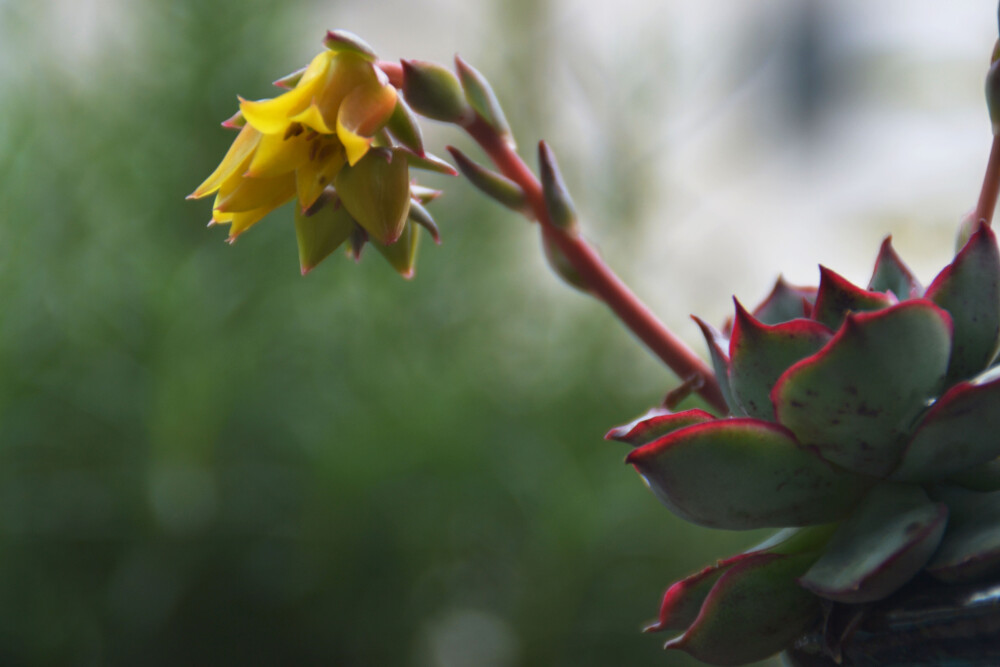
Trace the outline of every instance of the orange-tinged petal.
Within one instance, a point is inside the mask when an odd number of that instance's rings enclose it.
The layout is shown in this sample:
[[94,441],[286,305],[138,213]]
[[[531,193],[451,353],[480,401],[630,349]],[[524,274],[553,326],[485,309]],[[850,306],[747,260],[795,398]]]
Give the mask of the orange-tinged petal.
[[307,137],[304,131],[290,137],[285,134],[269,134],[263,136],[246,171],[245,176],[255,178],[270,178],[293,172],[297,169],[299,165],[308,160],[311,143]]
[[337,121],[339,109],[346,97],[357,87],[377,85],[380,79],[371,63],[351,53],[339,53],[331,64],[327,79],[317,92],[313,103],[322,119],[322,127],[316,119],[311,122],[305,120],[299,121],[321,133],[332,133]]
[[327,51],[316,56],[311,63],[295,88],[275,98],[253,101],[240,98],[240,109],[249,124],[266,134],[276,134],[284,132],[292,117],[300,113],[311,104],[314,96],[324,88],[330,73],[330,66],[334,59],[334,53]]
[[371,143],[371,138],[389,119],[395,108],[397,95],[393,86],[383,86],[377,83],[359,86],[346,96],[340,106],[337,119],[337,134],[346,149],[349,164],[353,166],[366,154]]
[[248,124],[242,128],[220,164],[216,169],[188,198],[201,198],[213,193],[221,187],[224,182],[235,174],[241,174],[245,167],[246,162],[256,148],[261,137],[260,132]]
[[[342,151],[337,149],[334,142],[328,142],[317,153],[316,159],[310,160],[302,164],[296,171],[296,188],[300,207],[305,210],[312,206],[320,196],[327,185],[331,184],[345,162],[345,157]],[[323,156],[324,151],[329,151],[329,147],[335,149]]]
[[216,208],[224,212],[244,212],[259,208],[273,209],[284,203],[295,195],[295,179],[293,173],[288,173],[281,176],[270,178],[243,178],[241,183],[230,193],[219,201]]

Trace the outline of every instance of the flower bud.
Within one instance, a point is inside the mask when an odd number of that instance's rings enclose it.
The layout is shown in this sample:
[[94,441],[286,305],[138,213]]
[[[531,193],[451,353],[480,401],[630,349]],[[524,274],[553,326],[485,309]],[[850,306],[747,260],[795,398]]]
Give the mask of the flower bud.
[[403,92],[412,109],[425,117],[445,122],[460,123],[468,119],[471,114],[463,89],[455,75],[445,68],[435,64],[425,62],[403,60],[402,64],[403,70]]
[[410,187],[406,156],[400,151],[393,152],[383,149],[372,149],[355,166],[342,168],[336,177],[335,188],[344,206],[354,219],[376,240],[385,245],[391,245],[399,239],[407,219],[410,203]]
[[328,31],[324,41],[326,48],[335,52],[349,52],[360,56],[369,61],[375,61],[377,57],[374,49],[358,36],[348,31],[342,30]]
[[997,56],[1000,55],[1000,40],[997,41],[991,60],[991,64],[986,77],[985,88],[986,100],[993,132],[994,136],[1000,135],[1000,61]]
[[473,185],[489,197],[515,211],[530,216],[531,212],[523,189],[513,181],[500,174],[481,166],[456,148],[448,146],[448,149],[463,176]]
[[455,60],[456,66],[466,98],[472,108],[509,146],[514,147],[514,143],[509,124],[501,107],[498,99],[487,80],[482,74],[456,55]]
[[541,181],[546,205],[552,225],[571,232],[576,232],[577,220],[576,211],[568,190],[559,171],[554,154],[543,140],[539,145],[539,158]]

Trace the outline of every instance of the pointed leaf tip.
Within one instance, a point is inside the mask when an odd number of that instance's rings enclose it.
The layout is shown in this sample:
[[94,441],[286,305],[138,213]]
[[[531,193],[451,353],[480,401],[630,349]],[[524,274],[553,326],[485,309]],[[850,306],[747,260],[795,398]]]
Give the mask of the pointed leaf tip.
[[634,447],[646,444],[672,432],[688,426],[715,420],[714,416],[704,410],[694,409],[675,413],[662,408],[654,408],[633,422],[610,430],[604,437],[608,440],[614,440],[628,444]]
[[888,235],[882,242],[868,287],[869,291],[885,293],[892,292],[900,302],[913,298],[920,298],[923,294],[923,287],[910,269],[902,260],[892,246],[892,236]]
[[765,325],[752,316],[735,298],[736,312],[730,345],[730,363],[729,374],[730,390],[734,399],[749,416],[770,420],[774,419],[774,407],[771,401],[771,392],[781,375],[793,364],[817,352],[832,338],[833,334],[825,325],[811,320],[796,319],[773,325]]
[[995,234],[989,226],[981,224],[952,262],[938,274],[927,289],[925,296],[948,312],[954,320],[954,348],[948,372],[948,383],[966,379],[985,369],[995,355],[1000,337],[1000,255]]
[[861,289],[830,269],[820,266],[821,279],[812,315],[814,319],[833,329],[838,328],[849,313],[863,312],[880,310],[895,304],[897,300],[893,295],[880,292],[875,292]]

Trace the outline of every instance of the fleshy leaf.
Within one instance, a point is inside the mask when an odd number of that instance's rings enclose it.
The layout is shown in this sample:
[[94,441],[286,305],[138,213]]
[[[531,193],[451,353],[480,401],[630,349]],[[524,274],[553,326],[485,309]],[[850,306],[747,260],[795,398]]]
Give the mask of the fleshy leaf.
[[683,635],[668,642],[664,648],[683,650],[699,660],[716,665],[739,665],[763,659],[781,650],[819,618],[820,608],[817,599],[794,581],[816,559],[814,554],[787,556],[767,554],[745,559],[735,564],[722,574],[706,598],[696,619]]
[[949,506],[951,513],[948,527],[940,546],[927,566],[928,573],[943,581],[951,583],[972,581],[1000,571],[1000,492],[980,493],[957,489],[940,489],[941,497]]
[[664,595],[657,621],[644,629],[644,632],[682,632],[695,621],[708,594],[722,575],[736,564],[756,559],[769,559],[772,554],[790,555],[813,554],[818,558],[820,551],[832,535],[835,525],[829,524],[812,527],[783,529],[764,542],[745,552],[720,561],[671,585]]
[[698,524],[716,528],[737,529],[810,525],[843,519],[864,493],[869,482],[822,459],[813,451],[800,446],[789,431],[777,425],[758,420],[738,418],[718,420],[686,427],[632,451],[625,461],[635,466],[657,497],[678,516]]
[[296,205],[294,217],[301,269],[303,276],[314,268],[347,240],[356,224],[344,207],[334,198],[315,207],[306,214]]
[[628,424],[612,429],[605,435],[605,439],[620,441],[635,447],[641,446],[679,429],[692,425],[715,420],[714,416],[704,410],[693,409],[675,413],[663,408],[655,408],[638,419]]
[[848,313],[881,310],[894,304],[896,300],[893,296],[880,292],[874,292],[861,289],[833,271],[821,266],[821,280],[814,308],[811,317],[833,329],[840,327]]
[[768,325],[774,325],[791,320],[810,316],[817,293],[817,288],[792,286],[783,279],[780,275],[771,292],[765,300],[752,311],[753,316],[762,323]]
[[936,480],[988,462],[1000,456],[1000,379],[984,384],[964,382],[952,387],[934,404],[920,422],[904,454],[901,465],[893,474],[894,479],[919,482]]
[[[741,560],[756,557],[752,555],[740,555],[719,562],[672,584],[664,594],[657,621],[644,628],[643,632],[683,632],[692,624],[697,617],[705,600],[718,580],[732,565]],[[767,555],[757,553],[756,558]]]
[[995,235],[989,227],[984,225],[974,234],[949,266],[942,270],[927,289],[926,297],[949,312],[954,320],[954,341],[952,357],[948,373],[949,383],[967,378],[985,369],[994,356],[1000,334],[1000,256]]
[[1000,491],[1000,459],[995,459],[947,478],[948,483],[973,491],[986,492]]
[[335,182],[336,189],[344,205],[352,216],[373,238],[386,245],[394,243],[401,235],[408,216],[410,201],[409,191],[410,187],[406,156],[397,151],[393,153],[379,149],[372,149],[354,167],[344,167],[338,172]]
[[724,351],[726,343],[721,334],[713,327],[696,316],[691,316],[699,327],[705,339],[709,350],[714,372],[722,394],[729,408],[730,413],[736,415],[742,415],[742,408],[733,400],[729,379],[729,359]]
[[781,374],[796,362],[818,351],[834,335],[827,327],[815,321],[803,319],[793,320],[772,326],[764,325],[751,315],[736,301],[736,317],[730,344],[730,358],[729,381],[731,393],[747,415],[766,420],[774,420],[774,410],[770,397],[770,392]]
[[873,489],[852,515],[837,530],[823,555],[799,581],[804,587],[822,597],[844,603],[857,604],[879,600],[890,595],[912,579],[928,561],[940,542],[947,522],[948,510],[947,505],[932,502],[918,485],[883,483]]
[[923,291],[921,284],[892,247],[890,235],[885,238],[881,245],[869,285],[867,290],[882,293],[891,291],[899,301],[922,297]]
[[790,429],[802,444],[817,447],[824,458],[852,470],[874,476],[885,476],[898,465],[911,425],[938,389],[947,367],[951,339],[949,314],[923,299],[909,301],[878,312],[849,315],[844,325],[822,350],[790,367],[779,379],[772,393],[777,421]]

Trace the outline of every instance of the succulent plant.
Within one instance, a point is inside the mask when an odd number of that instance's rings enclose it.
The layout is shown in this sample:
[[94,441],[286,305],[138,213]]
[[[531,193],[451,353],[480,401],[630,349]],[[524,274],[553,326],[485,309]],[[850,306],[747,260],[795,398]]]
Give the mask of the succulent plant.
[[795,288],[780,279],[767,299],[751,312],[737,302],[734,320],[720,332],[699,319],[730,414],[718,417],[697,408],[678,412],[659,407],[632,423],[612,430],[607,437],[635,447],[627,457],[659,500],[681,518],[708,527],[726,529],[782,528],[770,540],[746,552],[720,561],[671,585],[664,596],[658,620],[646,630],[675,634],[665,646],[683,650],[705,662],[724,665],[745,664],[779,652],[816,622],[830,602],[857,605],[887,598],[922,573],[948,583],[972,581],[1000,571],[1000,367],[992,367],[1000,335],[1000,257],[994,232],[983,222],[925,290],[885,239],[866,290],[823,267],[818,288]]

